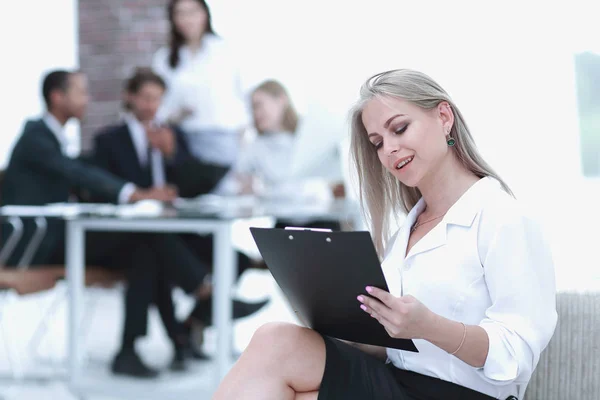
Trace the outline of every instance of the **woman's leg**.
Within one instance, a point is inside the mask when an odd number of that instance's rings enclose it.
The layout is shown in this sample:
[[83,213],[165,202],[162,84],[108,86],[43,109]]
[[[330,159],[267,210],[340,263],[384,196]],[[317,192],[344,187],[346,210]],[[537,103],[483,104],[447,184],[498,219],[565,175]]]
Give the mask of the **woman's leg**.
[[318,398],[319,392],[317,391],[314,392],[300,393],[296,395],[295,400],[318,400]]
[[268,400],[304,400],[315,399],[324,373],[326,357],[325,344],[323,338],[317,333],[309,329],[290,324],[271,323],[263,326],[256,331],[248,347],[230,372],[225,378],[218,389],[212,400],[251,400],[255,399]]

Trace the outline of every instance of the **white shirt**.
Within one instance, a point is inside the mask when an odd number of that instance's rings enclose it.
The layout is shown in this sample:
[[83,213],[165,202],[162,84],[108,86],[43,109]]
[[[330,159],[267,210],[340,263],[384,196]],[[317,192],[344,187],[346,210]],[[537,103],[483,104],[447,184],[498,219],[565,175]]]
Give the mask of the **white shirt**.
[[154,148],[150,150],[151,161],[148,158],[148,150],[149,144],[144,126],[142,124],[133,114],[125,114],[125,120],[140,163],[142,167],[147,167],[149,160],[153,185],[155,187],[163,187],[166,183],[164,161],[162,154],[159,150]]
[[[62,154],[66,155],[66,150],[68,146],[68,141],[66,136],[64,132],[64,127],[52,114],[48,112],[43,116],[43,120],[46,125],[55,136],[60,144]],[[127,203],[133,193],[136,189],[136,186],[132,183],[126,183],[120,191],[118,197],[118,202],[121,204]]]
[[169,48],[162,48],[154,54],[152,66],[155,72],[163,77],[167,84],[167,90],[159,114],[160,118],[165,119],[175,112],[184,107],[195,111],[192,115],[182,121],[181,126],[185,132],[194,132],[204,130],[238,130],[245,126],[249,121],[248,111],[245,104],[237,57],[229,50],[224,41],[215,35],[208,34],[203,37],[202,45],[196,53],[192,54],[188,48],[184,46],[179,51],[180,58],[178,66],[174,69],[169,65]]
[[[309,179],[292,175],[292,160],[297,137],[289,132],[274,132],[261,134],[242,151],[239,159],[234,166],[233,175],[252,176],[258,181],[257,194],[270,198],[294,200],[320,200],[325,201],[330,200],[331,192],[327,181],[319,178]],[[235,178],[230,175],[228,179]]]
[[389,243],[382,267],[391,292],[394,296],[412,295],[434,312],[444,317],[467,324],[481,326],[489,335],[489,352],[484,368],[474,368],[425,340],[414,340],[419,354],[387,348],[388,358],[396,367],[435,377],[458,384],[500,399],[522,394],[544,349],[552,337],[557,321],[555,298],[555,278],[552,257],[539,226],[520,206],[516,200],[503,191],[499,183],[491,178],[483,178],[471,187],[450,209],[441,222],[418,242],[405,257],[411,227],[426,206],[422,198],[410,212],[403,226]]
[[290,162],[294,148],[295,136],[288,132],[278,132],[276,133],[267,133],[258,135],[255,140],[251,143],[243,150],[235,168],[239,174],[248,175],[252,175],[262,180],[265,185],[270,186],[274,186],[283,183],[288,177],[290,170]]
[[43,115],[43,120],[46,125],[54,135],[58,141],[60,145],[62,154],[66,155],[66,151],[68,146],[68,141],[64,130],[64,126],[49,112]]

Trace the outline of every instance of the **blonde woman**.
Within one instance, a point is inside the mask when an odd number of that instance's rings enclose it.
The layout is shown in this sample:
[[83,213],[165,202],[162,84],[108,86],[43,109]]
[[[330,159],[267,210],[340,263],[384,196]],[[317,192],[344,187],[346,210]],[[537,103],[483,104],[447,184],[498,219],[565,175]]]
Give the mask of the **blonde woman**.
[[259,136],[243,151],[235,167],[235,174],[239,182],[238,190],[244,193],[254,192],[253,181],[258,179],[265,185],[267,190],[276,188],[286,182],[290,168],[290,157],[293,151],[296,130],[298,123],[298,115],[287,91],[281,83],[275,80],[267,80],[258,85],[254,90],[251,97],[254,126]]
[[[512,196],[507,186],[480,156],[462,115],[447,93],[427,75],[409,70],[396,70],[375,75],[362,86],[360,100],[352,112],[352,150],[357,169],[363,203],[370,218],[372,233],[391,293],[372,288],[365,282],[365,293],[357,293],[357,306],[378,320],[392,337],[413,339],[419,351],[415,353],[345,343],[295,325],[270,324],[259,329],[243,355],[217,391],[214,399],[396,399],[520,399],[542,352],[553,335],[556,323],[554,270],[550,252],[538,225]],[[391,239],[387,240],[388,215],[401,211],[409,212],[404,225]]]
[[[339,186],[330,187],[325,179],[309,179],[292,176],[292,159],[294,155],[294,149],[296,145],[296,133],[299,122],[299,118],[292,101],[285,87],[279,81],[270,79],[263,82],[254,89],[251,96],[254,127],[259,136],[246,148],[242,151],[239,159],[234,169],[234,175],[237,181],[237,193],[257,194],[272,198],[276,198],[288,200],[292,197],[307,199],[330,196],[335,196],[335,189],[339,190]],[[281,228],[300,225],[306,227],[340,230],[340,225],[338,221],[309,221],[305,219],[299,220],[278,220],[275,227]]]

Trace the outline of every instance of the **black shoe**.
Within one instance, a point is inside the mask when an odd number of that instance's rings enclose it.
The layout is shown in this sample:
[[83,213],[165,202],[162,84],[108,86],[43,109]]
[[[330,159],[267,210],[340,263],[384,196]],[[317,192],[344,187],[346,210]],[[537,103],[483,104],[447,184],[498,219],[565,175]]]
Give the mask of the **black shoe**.
[[[212,311],[212,306],[213,302],[212,297],[204,300],[198,300],[190,316],[200,322],[205,326],[210,326],[213,324]],[[243,318],[255,313],[265,306],[269,301],[269,299],[254,303],[249,303],[238,300],[233,300],[233,319]]]
[[176,372],[183,372],[187,370],[188,366],[186,360],[187,356],[185,347],[176,347],[174,352],[174,356],[172,361],[170,365],[170,370]]
[[117,355],[113,361],[111,369],[114,374],[140,378],[156,378],[159,374],[159,372],[146,366],[142,361],[134,350],[121,350]]
[[191,345],[183,351],[185,351],[185,356],[189,359],[196,361],[207,361],[211,359],[211,357],[204,352],[204,351],[196,349],[193,345]]

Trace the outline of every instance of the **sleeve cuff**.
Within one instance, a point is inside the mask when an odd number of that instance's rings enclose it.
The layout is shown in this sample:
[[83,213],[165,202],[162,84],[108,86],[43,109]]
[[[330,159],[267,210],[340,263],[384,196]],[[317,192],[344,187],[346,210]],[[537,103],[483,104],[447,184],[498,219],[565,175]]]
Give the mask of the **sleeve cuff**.
[[494,323],[487,323],[483,322],[480,326],[487,332],[489,340],[489,347],[487,359],[483,367],[477,370],[483,379],[491,383],[500,384],[504,383],[508,384],[517,379],[519,372],[519,364],[514,350],[504,336],[509,333],[503,331],[502,327]]
[[132,195],[135,191],[136,190],[136,186],[132,183],[126,183],[122,188],[119,193],[118,198],[118,203],[121,204],[125,204],[129,202]]

